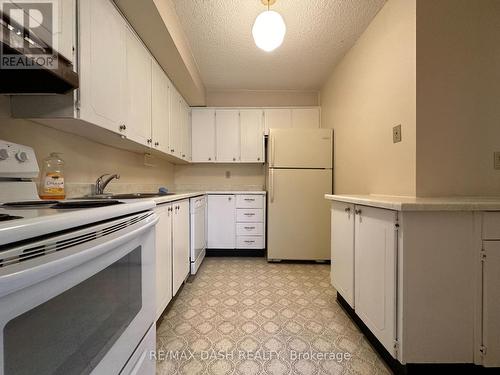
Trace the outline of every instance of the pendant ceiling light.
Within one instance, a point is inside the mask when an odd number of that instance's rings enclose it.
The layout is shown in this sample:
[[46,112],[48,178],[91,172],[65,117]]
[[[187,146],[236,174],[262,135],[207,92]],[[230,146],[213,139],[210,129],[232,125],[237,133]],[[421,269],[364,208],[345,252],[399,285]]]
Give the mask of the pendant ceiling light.
[[269,7],[277,1],[275,0],[261,0],[263,4],[267,6],[267,10],[259,14],[255,20],[252,30],[252,35],[257,46],[265,51],[269,52],[279,47],[283,42],[284,37],[286,33],[286,26],[282,17],[279,13],[270,10]]

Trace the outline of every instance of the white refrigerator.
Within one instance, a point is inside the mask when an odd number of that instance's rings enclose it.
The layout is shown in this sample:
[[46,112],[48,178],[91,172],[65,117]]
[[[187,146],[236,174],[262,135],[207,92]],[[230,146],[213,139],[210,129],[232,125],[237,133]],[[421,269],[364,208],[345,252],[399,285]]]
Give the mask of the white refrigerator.
[[333,156],[333,129],[271,129],[269,133],[268,148],[268,160],[269,166],[267,179],[268,191],[268,233],[267,256],[269,261],[290,260],[330,260],[330,212],[328,203],[324,198],[324,194],[332,194],[333,180],[332,174]]

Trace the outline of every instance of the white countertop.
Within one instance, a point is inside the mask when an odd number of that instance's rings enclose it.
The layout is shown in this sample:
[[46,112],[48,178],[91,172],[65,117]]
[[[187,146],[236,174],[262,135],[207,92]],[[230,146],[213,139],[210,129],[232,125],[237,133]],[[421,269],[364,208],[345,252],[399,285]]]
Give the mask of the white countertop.
[[150,199],[154,201],[157,205],[185,199],[191,198],[208,194],[235,194],[258,195],[265,195],[267,191],[199,191],[195,192],[182,192],[176,193],[172,195],[168,195],[150,198],[141,198],[144,199]]
[[381,208],[399,211],[500,211],[500,196],[496,197],[434,197],[430,198],[374,195],[334,195],[326,194],[325,198],[329,200]]
[[235,194],[254,195],[266,195],[267,192],[265,191],[233,191],[229,190],[227,191],[206,191],[206,194]]

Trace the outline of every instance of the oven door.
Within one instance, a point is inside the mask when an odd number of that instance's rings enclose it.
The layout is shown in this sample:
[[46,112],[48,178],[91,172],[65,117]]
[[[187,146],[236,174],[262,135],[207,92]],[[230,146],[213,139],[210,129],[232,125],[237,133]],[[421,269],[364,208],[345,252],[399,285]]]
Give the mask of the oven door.
[[148,212],[135,215],[5,250],[0,253],[0,326],[2,334],[0,341],[0,375],[22,375],[119,374],[153,323],[155,306],[154,227],[158,219],[154,213]]

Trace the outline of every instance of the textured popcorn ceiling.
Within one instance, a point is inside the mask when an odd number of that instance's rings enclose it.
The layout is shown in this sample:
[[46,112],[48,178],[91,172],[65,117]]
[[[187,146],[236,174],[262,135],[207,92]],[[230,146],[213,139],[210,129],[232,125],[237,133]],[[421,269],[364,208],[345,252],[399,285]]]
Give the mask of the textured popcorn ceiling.
[[188,39],[206,87],[210,89],[252,89],[256,90],[285,89],[298,90],[319,89],[335,64],[352,46],[384,4],[386,0],[279,0],[270,8],[281,13],[287,26],[287,32],[283,45],[272,53],[267,53],[257,48],[250,33],[256,16],[265,9],[259,0],[172,0]]

